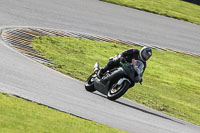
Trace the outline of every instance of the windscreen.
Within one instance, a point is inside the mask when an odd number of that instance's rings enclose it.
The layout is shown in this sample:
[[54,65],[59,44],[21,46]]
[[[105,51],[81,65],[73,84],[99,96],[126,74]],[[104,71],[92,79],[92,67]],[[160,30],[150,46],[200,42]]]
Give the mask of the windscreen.
[[136,71],[138,75],[142,74],[144,69],[144,64],[141,62],[143,61],[135,60],[133,63],[135,71]]

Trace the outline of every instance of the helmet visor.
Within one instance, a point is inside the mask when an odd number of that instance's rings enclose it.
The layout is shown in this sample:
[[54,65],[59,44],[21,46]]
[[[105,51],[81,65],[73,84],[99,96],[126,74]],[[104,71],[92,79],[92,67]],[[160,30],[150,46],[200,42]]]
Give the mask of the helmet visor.
[[143,51],[142,53],[142,57],[146,60],[147,60],[151,57],[152,53],[149,51]]

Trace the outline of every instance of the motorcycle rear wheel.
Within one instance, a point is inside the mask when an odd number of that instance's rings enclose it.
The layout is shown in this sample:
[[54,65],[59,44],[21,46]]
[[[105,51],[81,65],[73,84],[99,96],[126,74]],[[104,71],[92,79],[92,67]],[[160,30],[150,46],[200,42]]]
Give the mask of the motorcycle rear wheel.
[[121,85],[117,85],[117,82],[113,84],[111,88],[108,92],[107,94],[107,98],[110,100],[114,100],[113,101],[119,98],[126,93],[126,92],[129,88],[130,87],[130,83],[128,81],[124,81]]
[[93,75],[95,74],[91,74],[85,83],[85,89],[90,92],[94,92],[95,91],[93,77],[94,79]]

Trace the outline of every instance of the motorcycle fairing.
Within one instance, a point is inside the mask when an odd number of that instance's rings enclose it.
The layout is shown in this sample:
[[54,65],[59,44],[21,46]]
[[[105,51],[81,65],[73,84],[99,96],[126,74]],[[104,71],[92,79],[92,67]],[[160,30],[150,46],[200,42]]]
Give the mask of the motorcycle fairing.
[[120,79],[118,78],[120,78],[126,74],[124,70],[122,69],[124,68],[117,68],[117,70],[116,70],[112,73],[103,77],[101,78],[103,79],[100,79],[96,78],[94,84],[95,89],[104,94],[107,95],[108,92],[110,88],[110,83],[113,82],[117,82],[115,81]]

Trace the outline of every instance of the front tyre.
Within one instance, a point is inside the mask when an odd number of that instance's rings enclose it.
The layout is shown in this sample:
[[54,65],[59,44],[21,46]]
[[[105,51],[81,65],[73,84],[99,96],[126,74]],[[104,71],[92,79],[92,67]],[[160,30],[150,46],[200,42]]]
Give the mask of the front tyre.
[[85,89],[90,92],[94,92],[95,91],[94,84],[94,77],[95,79],[94,74],[91,74],[85,83]]
[[116,100],[117,99],[126,93],[126,92],[129,88],[130,87],[130,83],[127,81],[122,81],[124,82],[120,85],[117,85],[117,82],[112,85],[110,90],[109,90],[107,94],[107,98],[110,100]]

